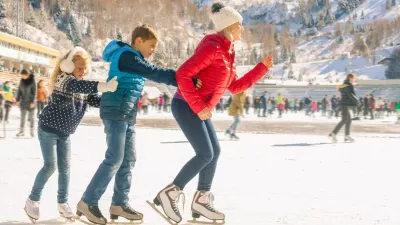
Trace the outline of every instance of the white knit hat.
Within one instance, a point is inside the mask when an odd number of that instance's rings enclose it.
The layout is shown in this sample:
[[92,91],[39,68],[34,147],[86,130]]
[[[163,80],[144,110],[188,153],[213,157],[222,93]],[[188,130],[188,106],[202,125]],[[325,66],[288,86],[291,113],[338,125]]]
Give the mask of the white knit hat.
[[214,3],[212,6],[212,11],[211,18],[215,26],[216,31],[221,31],[229,26],[238,22],[242,22],[243,20],[242,16],[234,9],[231,7],[225,7],[223,4],[219,3]]

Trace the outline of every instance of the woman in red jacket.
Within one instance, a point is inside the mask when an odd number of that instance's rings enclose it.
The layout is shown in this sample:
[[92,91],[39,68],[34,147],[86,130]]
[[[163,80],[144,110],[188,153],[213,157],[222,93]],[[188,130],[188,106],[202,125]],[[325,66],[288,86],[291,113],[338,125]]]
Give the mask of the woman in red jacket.
[[[235,57],[233,42],[241,39],[241,34],[243,30],[241,15],[231,7],[225,7],[219,3],[212,5],[212,13],[211,17],[218,33],[205,36],[196,49],[193,56],[186,61],[178,70],[176,74],[178,89],[172,102],[172,113],[183,132],[195,151],[196,155],[186,163],[172,183],[158,193],[153,202],[157,205],[161,205],[166,215],[175,222],[179,222],[183,219],[177,206],[183,187],[199,173],[198,187],[192,205],[192,214],[194,218],[202,216],[212,220],[224,220],[226,216],[213,208],[213,196],[210,191],[215,172],[220,151],[220,147],[215,130],[211,121],[212,111],[227,90],[234,94],[242,92],[249,88],[265,75],[274,62],[271,56],[267,57],[252,70],[239,79],[236,74]],[[193,84],[193,78],[199,78],[203,83],[202,89],[197,90]]]

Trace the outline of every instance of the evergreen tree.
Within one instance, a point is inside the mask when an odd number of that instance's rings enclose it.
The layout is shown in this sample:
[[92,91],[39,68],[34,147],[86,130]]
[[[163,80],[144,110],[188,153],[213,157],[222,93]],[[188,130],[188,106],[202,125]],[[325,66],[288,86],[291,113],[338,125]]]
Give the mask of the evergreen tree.
[[361,15],[361,19],[364,20],[365,16],[364,15],[364,11],[362,11]]
[[392,0],[392,7],[396,6],[396,0]]
[[5,17],[5,11],[4,0],[0,0],[0,19],[6,18]]
[[296,63],[297,62],[295,53],[293,50],[293,52],[290,59],[290,63]]
[[288,74],[288,79],[290,80],[294,80],[295,79],[293,70],[292,69],[291,67]]
[[61,6],[58,0],[57,0],[52,9],[52,13],[54,21],[58,24],[59,23],[62,21],[62,11]]
[[286,62],[287,61],[289,57],[288,56],[288,49],[284,46],[282,46],[281,51],[280,60],[281,64],[282,62]]
[[398,48],[394,50],[390,58],[392,59],[389,61],[387,70],[385,71],[385,75],[387,79],[400,79],[400,48]]
[[386,3],[386,8],[387,10],[391,9],[392,4],[391,6],[391,0],[387,0]]
[[316,27],[318,29],[320,29],[324,27],[325,25],[324,21],[324,17],[323,13],[321,13],[317,16]]
[[41,9],[41,0],[29,0],[30,5],[35,9]]
[[37,27],[37,20],[34,14],[32,6],[30,6],[29,9],[29,13],[27,18],[26,19],[26,23],[34,27]]
[[70,25],[72,34],[73,42],[74,44],[79,45],[82,39],[82,36],[76,19],[75,16],[71,16],[70,19]]
[[275,38],[276,45],[280,45],[279,34],[278,36],[278,32],[276,29],[274,36],[274,40]]
[[303,80],[303,76],[300,72],[297,79],[298,82],[302,82]]
[[358,19],[358,14],[356,12],[353,16],[354,21],[355,20]]
[[71,26],[69,23],[66,28],[66,33],[67,39],[71,41],[72,43],[73,39],[73,38]]
[[122,42],[123,39],[122,34],[120,29],[117,29],[116,32],[116,38],[117,40],[121,40]]
[[344,43],[344,39],[343,36],[340,36],[338,40],[338,44],[343,44]]
[[329,8],[328,10],[327,8],[326,13],[324,20],[324,23],[327,25],[333,24],[335,21],[335,19],[333,15],[332,14],[331,10]]
[[309,28],[311,28],[315,27],[315,21],[312,15],[310,13],[310,21]]
[[350,6],[348,0],[340,0],[338,3],[338,7],[336,15],[336,18],[338,18],[344,14],[348,14],[351,10],[350,11]]
[[340,23],[336,23],[335,34],[337,37],[343,36],[342,35],[342,28]]
[[92,31],[91,24],[89,21],[86,31],[86,36],[88,37],[92,37]]
[[258,56],[257,51],[254,47],[253,49],[250,57],[250,64],[254,65],[257,64],[258,60],[257,62]]

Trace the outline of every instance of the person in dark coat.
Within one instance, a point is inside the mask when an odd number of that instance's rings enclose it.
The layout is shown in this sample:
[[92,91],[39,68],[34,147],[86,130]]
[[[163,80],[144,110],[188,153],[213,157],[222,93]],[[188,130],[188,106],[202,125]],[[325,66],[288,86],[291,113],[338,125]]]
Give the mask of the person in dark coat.
[[366,119],[369,113],[369,94],[365,94],[365,97],[363,99],[363,113],[364,119]]
[[353,84],[355,82],[356,78],[354,74],[348,74],[346,79],[343,84],[343,85],[338,86],[338,88],[341,94],[341,99],[339,103],[339,105],[341,109],[342,115],[342,119],[329,136],[334,142],[338,142],[336,136],[340,129],[345,125],[345,142],[352,142],[355,140],[354,139],[350,137],[351,119],[350,111],[349,109],[353,107],[358,107],[360,103],[355,94]]
[[17,103],[20,107],[21,113],[20,126],[20,130],[16,137],[24,136],[25,123],[27,114],[28,114],[28,118],[30,123],[30,133],[33,138],[34,136],[34,122],[35,124],[34,115],[35,108],[36,90],[36,85],[33,73],[29,73],[25,68],[21,72],[21,80],[18,89],[17,96],[17,100],[16,98]]

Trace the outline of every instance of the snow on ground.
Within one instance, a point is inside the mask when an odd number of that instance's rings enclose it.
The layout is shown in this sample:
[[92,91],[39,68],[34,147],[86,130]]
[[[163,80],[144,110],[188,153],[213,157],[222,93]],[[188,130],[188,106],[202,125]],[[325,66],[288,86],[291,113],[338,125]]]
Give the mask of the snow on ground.
[[[273,225],[335,225],[340,224],[363,225],[392,225],[400,223],[400,184],[396,178],[400,169],[398,147],[400,135],[381,136],[356,135],[357,142],[350,144],[330,144],[326,137],[282,134],[276,135],[241,134],[241,140],[237,142],[228,141],[219,133],[222,151],[213,188],[216,199],[216,207],[227,215],[226,225],[262,225],[266,224]],[[130,195],[130,203],[145,215],[145,224],[159,225],[166,224],[144,201],[152,199],[158,191],[171,181],[185,162],[193,156],[193,151],[180,131],[145,129],[137,129],[137,162],[133,174],[133,183]],[[0,225],[26,225],[31,223],[22,209],[32,186],[36,174],[43,164],[38,139],[8,139],[0,141],[0,198],[3,202],[0,206]],[[93,127],[81,126],[72,137],[72,155],[70,196],[69,201],[73,210],[98,166],[103,159],[106,148],[103,127]],[[56,208],[57,174],[53,174],[44,190],[41,203],[41,220],[38,224],[61,224]],[[190,218],[190,205],[197,182],[197,177],[185,188],[186,199],[184,221]],[[107,217],[111,201],[113,184],[110,184],[100,203],[100,208]],[[8,135],[14,136],[16,131]]]

